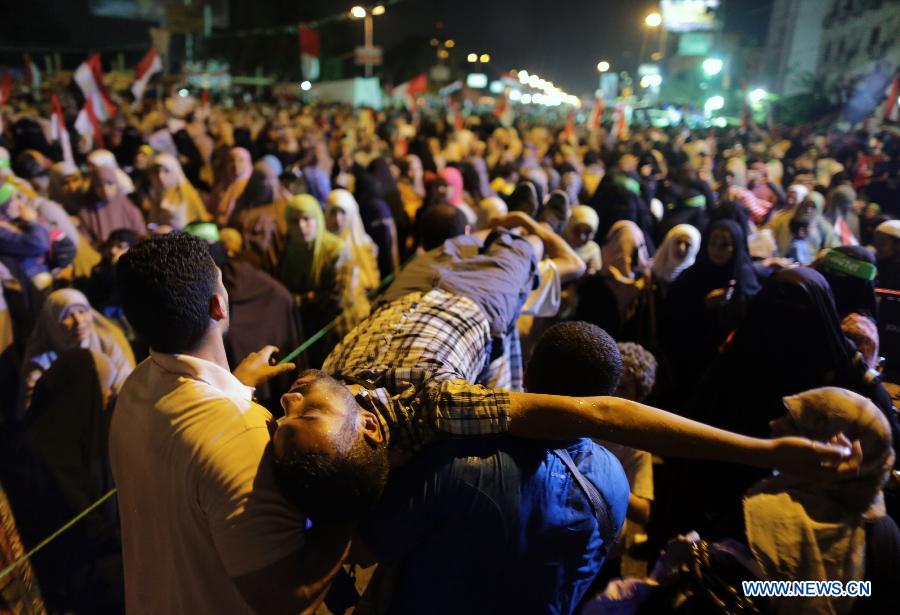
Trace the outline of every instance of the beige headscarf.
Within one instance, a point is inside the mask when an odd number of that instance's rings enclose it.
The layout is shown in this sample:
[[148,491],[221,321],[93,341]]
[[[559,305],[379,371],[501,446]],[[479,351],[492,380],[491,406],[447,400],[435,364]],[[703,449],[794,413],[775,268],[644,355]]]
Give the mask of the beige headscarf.
[[148,222],[167,225],[181,229],[193,222],[199,221],[204,222],[211,219],[197,191],[187,179],[178,160],[170,154],[160,153],[153,160],[153,166],[163,166],[176,180],[175,185],[165,190],[154,177],[153,185],[150,193],[149,204]]
[[[748,491],[743,504],[747,538],[752,552],[769,580],[862,580],[864,573],[865,521],[884,517],[885,511],[882,489],[889,476],[894,460],[889,426],[886,418],[871,401],[855,393],[835,387],[824,387],[783,398],[789,414],[772,425],[779,435],[796,435],[825,442],[841,432],[850,440],[859,440],[863,453],[862,467],[856,477],[828,484],[818,484],[786,474],[762,481]],[[775,606],[775,612],[788,611],[795,613],[847,613],[852,607],[854,598],[790,598]]]
[[[377,264],[377,247],[365,231],[356,199],[349,191],[342,189],[335,189],[329,195],[326,202],[326,217],[331,210],[336,209],[343,211],[347,219],[347,223],[339,236],[349,250],[352,261],[359,271],[359,284],[366,291],[373,290],[380,285],[380,275]],[[337,231],[329,228],[331,232]]]

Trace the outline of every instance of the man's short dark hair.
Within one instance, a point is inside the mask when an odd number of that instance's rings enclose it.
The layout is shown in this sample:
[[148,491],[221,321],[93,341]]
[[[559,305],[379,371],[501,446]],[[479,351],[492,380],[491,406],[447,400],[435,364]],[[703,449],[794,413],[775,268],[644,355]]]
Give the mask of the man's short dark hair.
[[560,323],[550,328],[541,336],[534,349],[526,370],[525,385],[528,391],[534,393],[573,396],[591,396],[612,395],[617,389],[622,370],[622,360],[617,342],[602,329],[590,323],[577,321]]
[[140,337],[155,351],[166,353],[177,353],[189,351],[196,347],[210,327],[209,301],[218,288],[218,270],[204,241],[182,232],[156,236],[140,241],[119,259],[116,266],[116,276],[125,315]]
[[422,245],[425,250],[430,250],[440,246],[447,240],[465,234],[468,222],[466,216],[458,207],[445,203],[439,203],[425,208],[418,222],[419,231]]

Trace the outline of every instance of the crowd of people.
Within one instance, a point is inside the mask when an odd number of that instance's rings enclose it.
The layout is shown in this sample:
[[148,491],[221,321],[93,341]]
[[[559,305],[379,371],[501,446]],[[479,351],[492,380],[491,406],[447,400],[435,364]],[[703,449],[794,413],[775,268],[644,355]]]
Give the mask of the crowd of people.
[[[630,135],[524,115],[505,126],[496,116],[473,114],[452,124],[440,109],[384,110],[261,102],[235,105],[177,96],[128,106],[65,156],[39,106],[23,98],[4,112],[0,142],[0,470],[2,527],[31,547],[115,486],[119,492],[21,568],[2,596],[15,612],[133,612],[275,612],[324,599],[333,613],[355,603],[359,612],[764,612],[789,608],[826,613],[895,612],[900,603],[900,486],[893,452],[900,444],[900,422],[891,386],[900,378],[900,131],[631,127]],[[744,579],[873,581],[873,597],[749,599],[739,589]],[[823,442],[857,465],[838,480],[812,477],[798,461],[814,454],[797,437]],[[352,563],[382,562],[360,602],[346,573]],[[641,535],[646,576],[624,578],[620,563]],[[308,339],[307,349],[291,363],[274,363]],[[771,458],[748,452],[778,442]],[[185,561],[162,571],[157,563]]]

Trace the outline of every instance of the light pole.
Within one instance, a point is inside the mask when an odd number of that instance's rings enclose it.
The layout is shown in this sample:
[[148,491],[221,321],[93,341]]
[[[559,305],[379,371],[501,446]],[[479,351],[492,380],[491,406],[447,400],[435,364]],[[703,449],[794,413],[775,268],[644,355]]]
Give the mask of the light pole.
[[350,9],[350,16],[355,19],[363,19],[364,29],[364,46],[366,55],[364,64],[366,77],[371,77],[372,71],[371,55],[374,48],[373,41],[373,16],[379,16],[385,14],[385,7],[382,5],[376,5],[369,10],[361,6],[356,5]]

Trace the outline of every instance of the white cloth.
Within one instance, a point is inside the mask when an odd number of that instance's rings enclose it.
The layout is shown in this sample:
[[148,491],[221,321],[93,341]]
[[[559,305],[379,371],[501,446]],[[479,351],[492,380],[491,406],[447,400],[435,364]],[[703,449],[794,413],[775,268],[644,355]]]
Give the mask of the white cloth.
[[561,281],[557,267],[553,260],[545,258],[539,263],[538,272],[540,279],[538,288],[530,292],[521,310],[521,315],[525,315],[537,317],[552,317],[558,313],[561,302]]
[[[669,230],[653,259],[651,267],[654,275],[667,283],[671,283],[685,270],[693,264],[700,249],[701,237],[699,230],[688,224],[679,224]],[[679,239],[686,240],[689,245],[686,255],[681,258],[677,253],[677,243]]]
[[192,615],[251,613],[230,578],[257,571],[290,555],[303,545],[304,517],[287,503],[275,486],[267,423],[272,419],[267,410],[251,401],[252,391],[225,369],[195,357],[151,352],[151,357],[140,364],[125,383],[113,415],[110,434],[110,459],[117,488],[122,531],[127,613],[133,614],[188,613]]

